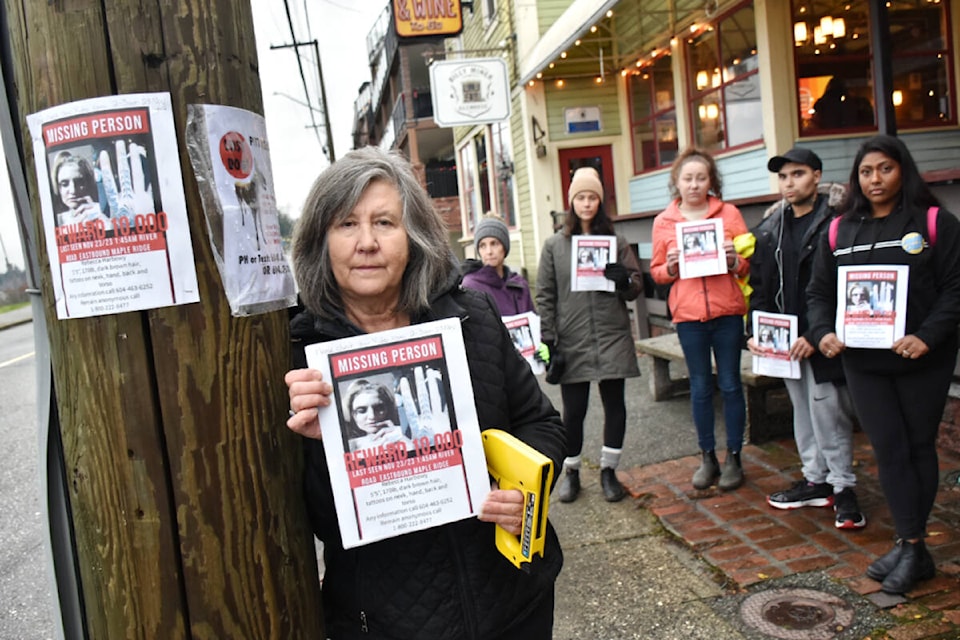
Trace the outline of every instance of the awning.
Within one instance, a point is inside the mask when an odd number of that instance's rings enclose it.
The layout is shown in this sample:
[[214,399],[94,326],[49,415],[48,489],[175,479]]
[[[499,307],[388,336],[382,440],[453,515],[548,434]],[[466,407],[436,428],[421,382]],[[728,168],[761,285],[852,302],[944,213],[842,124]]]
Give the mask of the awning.
[[537,73],[543,70],[563,52],[571,48],[577,39],[581,37],[621,0],[605,0],[598,4],[597,0],[575,0],[571,5],[540,39],[522,61],[520,85],[524,85],[535,77]]

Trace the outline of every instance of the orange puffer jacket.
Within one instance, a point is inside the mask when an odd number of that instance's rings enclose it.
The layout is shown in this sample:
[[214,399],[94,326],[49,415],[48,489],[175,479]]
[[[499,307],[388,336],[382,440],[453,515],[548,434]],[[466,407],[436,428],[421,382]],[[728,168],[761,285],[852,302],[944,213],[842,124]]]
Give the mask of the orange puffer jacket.
[[[677,246],[675,225],[685,220],[681,213],[678,200],[674,200],[664,211],[656,216],[653,227],[653,253],[651,261],[651,275],[657,284],[672,284],[667,302],[674,322],[698,321],[702,322],[729,315],[743,315],[747,312],[743,294],[734,276],[746,276],[750,272],[749,260],[740,257],[736,270],[724,274],[680,280],[678,276],[668,275],[666,267],[666,253]],[[721,218],[723,222],[724,240],[731,240],[749,231],[737,207],[710,196],[707,219]]]

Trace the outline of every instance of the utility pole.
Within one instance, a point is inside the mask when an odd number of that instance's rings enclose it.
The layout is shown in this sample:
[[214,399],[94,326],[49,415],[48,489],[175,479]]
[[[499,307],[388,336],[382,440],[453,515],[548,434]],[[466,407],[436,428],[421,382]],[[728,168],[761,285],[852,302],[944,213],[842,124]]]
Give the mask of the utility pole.
[[[318,44],[318,41],[315,39],[308,42],[294,42],[289,44],[279,45],[271,45],[269,49],[273,50],[287,48],[292,48],[297,49],[302,46],[312,45],[314,49],[317,64],[321,93],[322,111],[324,119],[324,125],[328,159],[331,164],[336,160],[329,118],[329,114],[323,74]],[[311,121],[314,108],[307,101],[306,105],[311,111]],[[317,127],[314,123],[313,127]]]
[[[62,441],[62,457],[49,456],[66,502],[58,521],[49,526],[67,530],[76,572],[57,570],[58,576],[72,574],[76,584],[58,584],[59,593],[73,591],[79,614],[64,619],[64,636],[71,639],[324,638],[316,557],[302,499],[301,441],[285,427],[288,403],[283,376],[289,365],[287,314],[283,311],[240,318],[232,318],[210,245],[200,197],[182,136],[188,103],[224,104],[263,113],[250,2],[233,0],[181,0],[147,3],[138,0],[4,1],[0,4],[0,53],[9,117],[0,118],[6,148],[15,139],[19,167],[34,167],[33,150],[25,117],[44,108],[84,98],[143,92],[171,93],[200,298],[200,303],[88,318],[57,320],[50,271],[50,252],[40,232],[34,238],[49,348],[53,396],[37,398],[39,409],[50,408],[50,432]],[[21,171],[35,230],[43,228],[36,172]]]

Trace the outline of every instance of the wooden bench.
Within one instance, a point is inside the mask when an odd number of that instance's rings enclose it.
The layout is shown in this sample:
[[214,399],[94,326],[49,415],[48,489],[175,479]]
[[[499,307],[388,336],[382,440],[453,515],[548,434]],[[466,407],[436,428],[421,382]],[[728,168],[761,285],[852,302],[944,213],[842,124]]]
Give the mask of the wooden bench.
[[[744,349],[741,359],[741,378],[744,388],[747,407],[747,439],[755,444],[779,438],[792,436],[792,409],[782,379],[755,374],[752,370],[752,355]],[[684,364],[684,356],[676,333],[670,333],[654,337],[637,340],[636,345],[638,353],[649,355],[653,360],[653,374],[651,382],[651,389],[655,401],[661,401],[689,392],[689,379],[685,373],[674,378],[671,374],[671,363]]]

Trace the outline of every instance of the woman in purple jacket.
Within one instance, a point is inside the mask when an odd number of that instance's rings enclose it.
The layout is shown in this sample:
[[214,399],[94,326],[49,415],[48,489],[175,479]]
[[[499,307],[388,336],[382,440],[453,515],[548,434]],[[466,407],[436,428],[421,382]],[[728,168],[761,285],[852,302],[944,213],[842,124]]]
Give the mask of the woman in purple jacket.
[[484,217],[477,226],[474,235],[475,251],[480,260],[467,260],[464,264],[462,286],[487,293],[492,297],[503,316],[513,315],[534,311],[534,307],[527,282],[522,276],[511,271],[504,263],[510,249],[510,241],[508,228],[499,218]]

